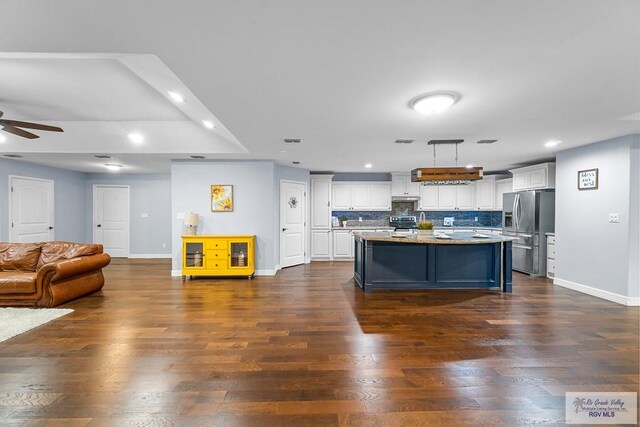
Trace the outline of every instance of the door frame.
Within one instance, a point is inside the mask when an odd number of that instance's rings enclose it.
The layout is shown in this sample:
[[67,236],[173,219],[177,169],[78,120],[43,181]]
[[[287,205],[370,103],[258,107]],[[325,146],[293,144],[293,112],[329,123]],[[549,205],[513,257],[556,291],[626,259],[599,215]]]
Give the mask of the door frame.
[[127,188],[127,222],[128,226],[127,239],[127,258],[129,258],[131,253],[130,248],[131,224],[131,194],[130,185],[106,184],[93,184],[92,201],[92,242],[96,244],[97,238],[96,233],[97,229],[96,225],[97,221],[97,192],[98,188],[102,187],[115,188]]
[[304,203],[303,203],[305,211],[303,217],[304,218],[303,225],[303,256],[304,260],[303,264],[310,262],[310,256],[308,244],[309,244],[308,228],[309,218],[309,206],[308,183],[307,181],[298,181],[287,179],[280,179],[278,203],[279,205],[278,213],[279,212],[278,230],[279,252],[279,259],[278,266],[275,268],[278,270],[282,268],[284,251],[283,250],[283,234],[280,230],[282,229],[282,220],[283,216],[281,211],[282,205],[283,184],[287,183],[300,184],[304,186]]
[[12,180],[15,178],[22,179],[45,182],[51,182],[53,189],[53,218],[52,241],[55,240],[55,180],[40,178],[24,176],[9,174],[8,178],[8,242],[14,242],[14,233],[13,228],[11,225],[13,222],[13,214],[12,210],[13,206],[12,197],[13,197],[12,186]]

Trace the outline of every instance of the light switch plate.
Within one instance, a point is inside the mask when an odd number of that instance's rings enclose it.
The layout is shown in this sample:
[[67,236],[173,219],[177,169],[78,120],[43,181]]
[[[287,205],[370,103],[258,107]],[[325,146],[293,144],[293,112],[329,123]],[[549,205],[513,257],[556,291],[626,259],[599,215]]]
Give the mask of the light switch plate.
[[141,217],[144,218],[148,218],[149,214],[148,216],[148,213],[141,213]]
[[617,213],[610,213],[608,222],[611,223],[619,223],[619,214]]
[[185,213],[181,212],[179,213],[177,213],[176,218],[179,220],[183,220],[185,216]]

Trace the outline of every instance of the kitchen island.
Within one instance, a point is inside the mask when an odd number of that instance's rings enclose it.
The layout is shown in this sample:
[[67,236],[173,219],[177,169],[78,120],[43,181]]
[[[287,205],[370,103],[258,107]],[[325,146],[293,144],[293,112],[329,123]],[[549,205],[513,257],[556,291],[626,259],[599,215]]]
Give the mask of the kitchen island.
[[497,235],[490,235],[482,238],[474,237],[474,232],[457,232],[448,234],[448,238],[425,237],[412,235],[404,237],[393,237],[388,233],[361,233],[355,235],[354,278],[362,290],[366,292],[376,289],[487,289],[511,292],[512,285],[511,256],[513,238]]

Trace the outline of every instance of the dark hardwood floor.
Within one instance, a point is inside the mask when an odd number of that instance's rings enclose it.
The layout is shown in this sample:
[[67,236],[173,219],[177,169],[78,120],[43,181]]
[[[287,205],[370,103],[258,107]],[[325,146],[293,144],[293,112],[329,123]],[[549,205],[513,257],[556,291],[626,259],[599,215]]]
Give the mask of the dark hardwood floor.
[[319,263],[282,270],[276,277],[258,277],[253,280],[187,280],[169,277],[169,260],[115,260],[106,270],[107,284],[102,292],[65,305],[76,312],[0,344],[0,425],[53,425],[68,426],[121,425],[178,426],[209,425],[236,426],[268,425],[441,426],[478,425],[563,424],[565,391],[639,391],[639,311],[551,285],[547,279],[534,279],[515,273],[513,294],[482,291],[378,291],[366,295],[353,286],[351,262]]

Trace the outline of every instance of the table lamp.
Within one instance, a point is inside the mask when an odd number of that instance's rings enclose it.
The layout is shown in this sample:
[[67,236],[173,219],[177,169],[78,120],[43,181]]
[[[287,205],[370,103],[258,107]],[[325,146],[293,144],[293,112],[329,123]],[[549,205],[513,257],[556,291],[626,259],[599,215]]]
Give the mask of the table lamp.
[[184,218],[185,232],[186,235],[195,235],[199,220],[199,217],[197,213],[190,212],[185,214]]

